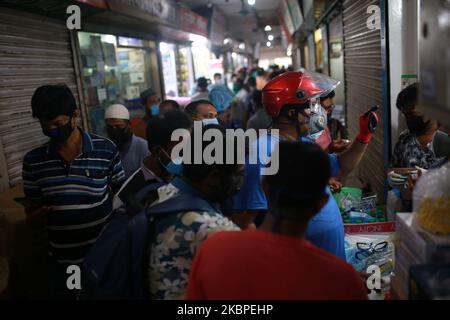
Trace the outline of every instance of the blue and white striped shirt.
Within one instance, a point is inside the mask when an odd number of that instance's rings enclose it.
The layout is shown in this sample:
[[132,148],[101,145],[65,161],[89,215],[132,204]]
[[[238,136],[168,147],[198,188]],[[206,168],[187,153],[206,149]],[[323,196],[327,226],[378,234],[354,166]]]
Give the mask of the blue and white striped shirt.
[[23,165],[23,179],[25,195],[31,200],[53,208],[47,217],[47,226],[49,242],[49,255],[54,256],[59,263],[81,264],[88,250],[98,237],[100,232],[110,216],[112,211],[112,197],[111,192],[117,191],[125,180],[125,176],[117,149],[113,142],[105,138],[87,133],[80,129],[82,136],[82,153],[73,160],[71,164],[66,164],[57,152],[54,145],[50,142],[27,153],[24,158]]

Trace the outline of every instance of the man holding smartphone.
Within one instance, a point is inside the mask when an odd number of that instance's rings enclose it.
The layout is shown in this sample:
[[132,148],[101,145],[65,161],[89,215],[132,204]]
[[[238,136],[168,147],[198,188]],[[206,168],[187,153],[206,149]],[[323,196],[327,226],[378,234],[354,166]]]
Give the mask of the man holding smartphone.
[[68,275],[66,271],[68,266],[73,265],[81,266],[86,254],[97,238],[112,212],[112,195],[122,186],[125,176],[116,146],[109,140],[86,132],[76,125],[79,114],[74,96],[66,85],[47,85],[38,88],[33,95],[31,103],[33,117],[39,120],[44,134],[50,138],[49,142],[27,153],[23,161],[23,179],[28,217],[45,214],[47,222],[49,266],[49,290],[50,298],[75,298],[76,292],[68,290],[66,283]]

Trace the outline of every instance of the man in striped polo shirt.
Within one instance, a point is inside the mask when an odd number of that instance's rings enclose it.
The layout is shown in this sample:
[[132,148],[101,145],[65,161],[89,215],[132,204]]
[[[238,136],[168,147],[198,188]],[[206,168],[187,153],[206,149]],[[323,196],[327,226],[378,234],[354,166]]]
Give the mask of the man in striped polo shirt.
[[27,212],[31,215],[45,214],[47,218],[50,292],[50,297],[74,297],[76,292],[67,290],[66,282],[68,275],[66,271],[69,265],[81,265],[85,256],[110,216],[112,211],[112,197],[126,179],[116,146],[108,139],[88,133],[77,127],[77,119],[79,115],[74,96],[68,87],[63,85],[48,85],[37,88],[31,100],[33,118],[39,119],[44,134],[50,137],[50,141],[42,146],[31,151],[25,155],[23,163],[23,175],[24,191],[28,201]]

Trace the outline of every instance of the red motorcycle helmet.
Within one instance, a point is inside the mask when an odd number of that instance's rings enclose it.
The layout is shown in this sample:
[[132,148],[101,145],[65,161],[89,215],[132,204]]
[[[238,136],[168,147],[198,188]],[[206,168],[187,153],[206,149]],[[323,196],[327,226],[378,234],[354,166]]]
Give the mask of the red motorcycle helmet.
[[286,72],[276,77],[266,84],[262,91],[262,102],[268,115],[273,118],[278,118],[282,108],[287,105],[295,105],[301,108],[309,108],[309,100],[322,96],[335,89],[339,84],[339,82],[324,75],[303,70],[296,72]]

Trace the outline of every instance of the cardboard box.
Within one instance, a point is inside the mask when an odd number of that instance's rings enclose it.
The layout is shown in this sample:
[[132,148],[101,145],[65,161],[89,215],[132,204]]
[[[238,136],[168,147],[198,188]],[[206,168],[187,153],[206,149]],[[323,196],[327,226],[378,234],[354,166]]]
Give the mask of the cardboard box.
[[434,235],[426,231],[419,226],[415,224],[415,214],[407,213],[398,213],[396,221],[397,222],[396,229],[401,242],[423,263],[435,260],[445,261],[446,259],[450,259],[450,236],[440,236]]

